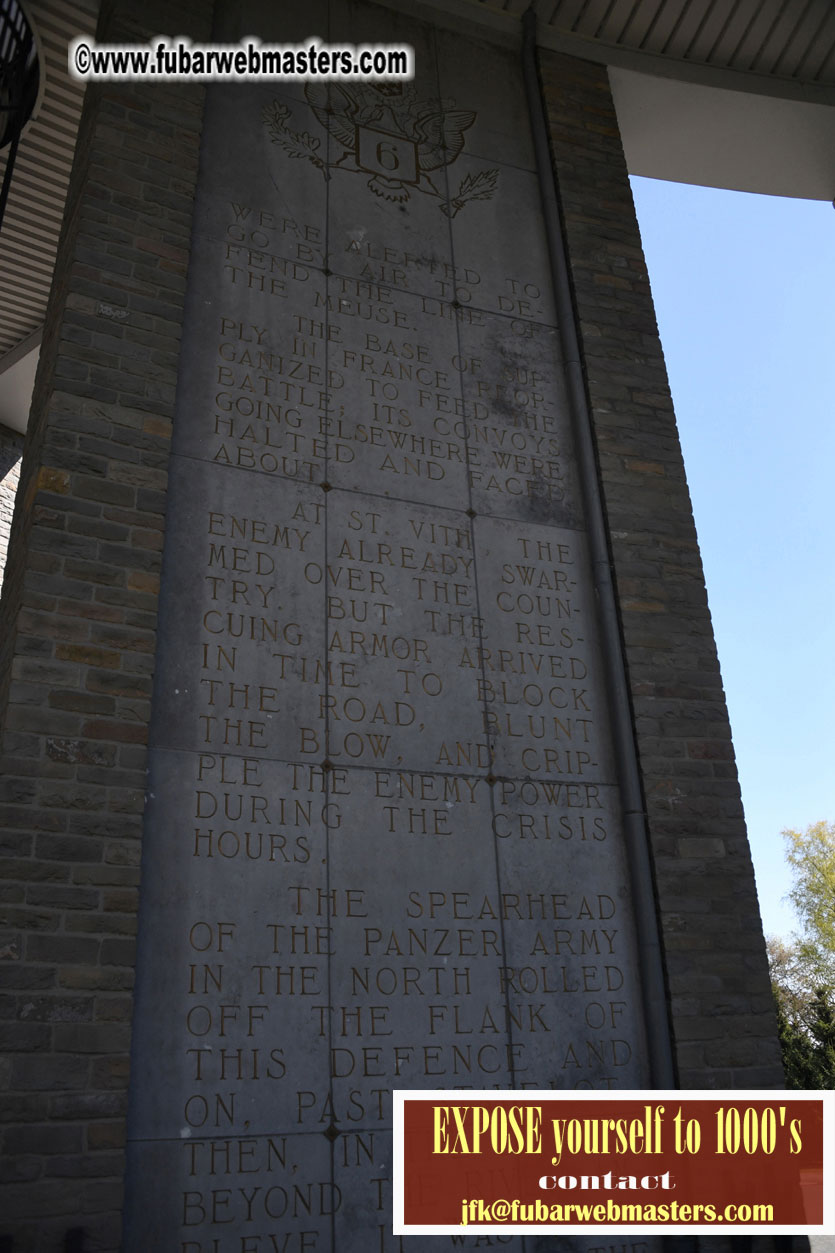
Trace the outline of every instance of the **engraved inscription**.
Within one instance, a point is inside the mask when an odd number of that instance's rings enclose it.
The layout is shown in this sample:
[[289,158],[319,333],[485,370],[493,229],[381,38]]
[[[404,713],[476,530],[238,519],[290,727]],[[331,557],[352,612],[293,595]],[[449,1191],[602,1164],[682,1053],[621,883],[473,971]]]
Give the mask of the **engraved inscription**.
[[262,121],[273,142],[278,144],[290,157],[309,160],[327,179],[333,170],[347,170],[371,175],[366,184],[370,191],[387,202],[405,203],[415,189],[440,200],[439,209],[453,217],[471,200],[489,199],[494,194],[499,173],[496,168],[463,177],[449,203],[444,197],[439,176],[464,148],[464,132],[475,123],[476,113],[455,108],[455,101],[421,99],[410,83],[393,92],[372,83],[325,86],[309,82],[304,92],[317,121],[343,150],[335,161],[323,161],[321,137],[290,129],[291,109],[277,98],[262,110]]
[[[128,1249],[199,1253],[403,1253],[390,1230],[392,1087],[618,1089],[646,1083],[639,969],[592,586],[536,181],[481,124],[479,99],[456,101],[437,88],[436,35],[410,16],[373,12],[421,51],[414,86],[315,84],[283,94],[247,86],[219,95],[210,88],[171,481],[145,847],[129,1157]],[[519,1236],[442,1238],[444,1247],[522,1247]],[[511,84],[516,62],[496,50]],[[498,97],[518,98],[497,74]],[[307,21],[306,7],[281,6]]]

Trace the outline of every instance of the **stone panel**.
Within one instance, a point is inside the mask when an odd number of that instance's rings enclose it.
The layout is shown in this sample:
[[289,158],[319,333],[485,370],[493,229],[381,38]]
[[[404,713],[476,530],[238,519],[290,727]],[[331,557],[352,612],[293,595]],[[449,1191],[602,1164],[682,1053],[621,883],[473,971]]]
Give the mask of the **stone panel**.
[[[329,1247],[334,1212],[339,1208],[340,1192],[332,1177],[332,1147],[324,1135],[271,1135],[247,1134],[232,1139],[216,1132],[210,1136],[185,1136],[179,1141],[136,1142],[129,1147],[124,1253],[144,1253],[148,1250],[175,1247],[189,1253],[211,1248],[212,1253],[262,1244],[269,1248],[313,1251]],[[181,1232],[181,1240],[174,1247],[170,1232]],[[155,1203],[149,1206],[143,1199],[151,1193]],[[304,1179],[300,1175],[300,1164],[304,1164]]]
[[[389,1232],[392,1087],[639,1088],[648,1076],[630,891],[589,564],[554,313],[540,198],[524,116],[521,83],[505,52],[493,49],[497,88],[488,100],[474,78],[453,84],[451,42],[413,19],[353,5],[351,39],[410,40],[418,51],[418,79],[398,92],[371,85],[308,85],[304,91],[214,90],[207,110],[177,417],[162,610],[166,643],[158,658],[146,844],[131,1129],[136,1168],[129,1230],[136,1241],[152,1172],[168,1161],[164,1241],[206,1243],[248,1195],[249,1141],[293,1143],[294,1187],[310,1190],[328,1176],[333,1214],[316,1211],[316,1249],[397,1248]],[[208,1177],[189,1184],[181,1163],[208,1134],[241,1159],[211,1222]],[[300,1228],[274,1225],[260,1183],[247,1234],[307,1248]],[[334,4],[329,37],[348,31],[348,9]]]
[[[456,36],[366,4],[216,4],[211,37],[409,39],[419,51],[418,82],[402,96],[310,90],[303,83],[211,89],[200,195],[193,201],[203,88],[121,84],[90,88],[47,326],[4,598],[3,964],[4,1098],[2,1234],[23,1250],[58,1250],[81,1230],[100,1249],[118,1248],[139,854],[152,669],[157,666],[135,1043],[127,1247],[224,1251],[240,1245],[401,1251],[388,1229],[391,1144],[386,1103],[396,1081],[640,1086],[646,1078],[630,905],[591,598],[585,571],[583,527],[516,50]],[[725,713],[674,424],[605,71],[549,54],[542,65],[635,709],[681,1074],[689,1084],[773,1086],[781,1077]],[[209,9],[109,5],[98,37],[123,42],[175,30],[208,39]],[[155,657],[157,588],[176,382],[178,396],[161,648]],[[567,593],[555,622],[503,597]],[[217,639],[216,604],[264,622],[243,639],[243,615]],[[526,1237],[525,1248],[600,1248],[597,1240]],[[257,580],[272,574],[277,613],[256,614]]]
[[583,532],[556,527],[531,526],[499,519],[477,518],[475,525],[482,622],[482,647],[463,651],[458,665],[475,666],[483,672],[476,678],[495,770],[499,775],[544,777],[571,782],[613,782],[615,774],[595,621],[594,597]]
[[164,651],[157,674],[154,741],[163,746],[222,753],[240,750],[258,757],[287,757],[289,745],[298,741],[297,726],[316,723],[320,716],[325,684],[323,665],[325,633],[326,559],[321,489],[285,480],[278,494],[271,476],[176,458],[169,525],[194,537],[189,544],[170,551],[165,573],[181,594],[167,601],[163,621],[164,631],[178,646]]
[[[460,339],[463,376],[463,415],[437,415],[433,425],[442,433],[467,438],[472,502],[477,513],[576,527],[581,524],[581,508],[576,470],[570,456],[572,436],[561,366],[561,350],[557,330],[508,314],[483,316],[478,325],[461,326]],[[492,376],[489,381],[482,376],[487,362]]]

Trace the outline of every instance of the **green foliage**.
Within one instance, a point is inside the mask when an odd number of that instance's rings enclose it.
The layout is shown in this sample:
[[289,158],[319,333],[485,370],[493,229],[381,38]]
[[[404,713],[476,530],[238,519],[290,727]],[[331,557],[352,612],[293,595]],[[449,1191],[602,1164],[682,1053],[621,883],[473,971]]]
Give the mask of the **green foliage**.
[[790,1019],[777,996],[778,1033],[788,1088],[807,1090],[824,1089],[835,1090],[835,1014],[832,995],[821,989],[813,995],[802,1015]]
[[773,991],[777,1008],[778,1028],[788,1088],[835,1090],[835,823],[817,822],[802,832],[787,830],[782,833],[788,844],[786,857],[793,870],[793,885],[788,895],[801,922],[801,932],[789,943],[771,937],[767,944]]
[[802,932],[798,942],[801,955],[808,966],[816,971],[817,981],[826,986],[835,986],[835,824],[822,821],[811,825],[803,832],[784,830],[782,834],[787,843],[786,857],[794,872],[793,885],[788,895],[801,922]]

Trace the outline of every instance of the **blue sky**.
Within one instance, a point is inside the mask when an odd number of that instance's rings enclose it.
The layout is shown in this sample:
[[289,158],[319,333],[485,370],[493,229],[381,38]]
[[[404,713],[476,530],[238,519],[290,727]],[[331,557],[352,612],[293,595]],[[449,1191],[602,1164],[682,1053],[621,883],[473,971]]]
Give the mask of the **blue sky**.
[[835,817],[835,412],[832,399],[835,380],[835,211],[828,202],[795,200],[633,178],[632,183],[681,437],[731,721],[765,932],[788,937],[796,925],[791,906],[782,899],[791,883],[780,831]]

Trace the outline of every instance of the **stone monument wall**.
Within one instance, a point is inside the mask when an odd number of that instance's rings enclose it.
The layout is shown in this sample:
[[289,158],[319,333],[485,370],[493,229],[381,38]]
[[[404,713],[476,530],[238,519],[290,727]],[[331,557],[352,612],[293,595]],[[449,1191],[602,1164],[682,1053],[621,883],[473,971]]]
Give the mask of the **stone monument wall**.
[[[224,1223],[301,1247],[390,1248],[391,1087],[644,1087],[649,1080],[640,970],[586,534],[536,168],[518,56],[376,10],[332,10],[330,38],[414,46],[417,76],[409,85],[300,84],[211,90],[206,114],[174,442],[145,847],[133,1073],[127,1248],[163,1247],[172,1236],[202,1248]],[[304,35],[312,18],[308,9],[281,12],[284,38]]]
[[[196,89],[123,88],[94,94],[75,178],[80,225],[66,233],[63,286],[41,374],[42,419],[9,605],[15,665],[7,722],[5,999],[12,1099],[4,1149],[17,1171],[7,1226],[33,1247],[56,1247],[67,1228],[98,1229],[107,1248],[119,1202],[141,775],[150,741],[132,1055],[126,1249],[237,1250],[243,1237],[290,1249],[398,1249],[389,1229],[391,1087],[642,1087],[651,1082],[641,967],[604,668],[540,190],[517,52],[369,6],[306,5],[271,28],[266,5],[216,22],[214,37],[293,40],[316,29],[332,41],[412,43],[419,69],[413,86],[216,86],[207,91],[199,181],[193,184],[202,101]],[[640,759],[677,1068],[683,1086],[769,1086],[781,1082],[752,876],[698,554],[652,307],[605,70],[547,54],[541,68]],[[153,618],[163,512],[166,550],[160,623]],[[207,34],[186,12],[168,18],[194,35]]]

